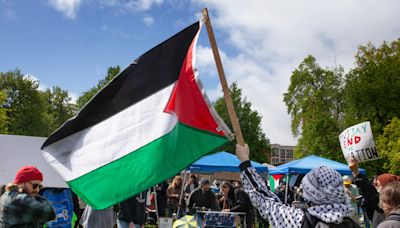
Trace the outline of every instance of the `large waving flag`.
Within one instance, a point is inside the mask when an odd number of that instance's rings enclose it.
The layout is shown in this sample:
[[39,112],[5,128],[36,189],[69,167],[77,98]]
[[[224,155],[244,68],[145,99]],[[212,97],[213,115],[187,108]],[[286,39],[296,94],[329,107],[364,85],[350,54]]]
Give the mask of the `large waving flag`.
[[122,201],[174,175],[201,157],[232,139],[232,134],[215,111],[204,92],[194,70],[194,62],[195,48],[201,25],[198,21],[144,54],[117,76],[92,99],[74,118],[68,121],[49,137],[42,146],[42,151],[45,158],[63,177],[74,192],[95,209],[103,209]]

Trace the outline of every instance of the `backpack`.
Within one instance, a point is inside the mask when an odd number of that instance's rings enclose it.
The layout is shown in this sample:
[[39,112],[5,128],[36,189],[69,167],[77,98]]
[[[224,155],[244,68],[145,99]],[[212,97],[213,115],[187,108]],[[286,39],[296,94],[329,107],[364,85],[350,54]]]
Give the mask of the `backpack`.
[[58,189],[54,188],[44,189],[43,196],[45,197],[51,202],[55,210],[56,218],[46,223],[46,227],[70,228],[73,224],[73,204],[71,190],[66,188],[62,188]]
[[307,209],[303,209],[304,215],[304,219],[303,221],[302,228],[350,228],[361,228],[361,226],[352,219],[348,217],[344,218],[342,223],[338,224],[334,223],[327,223],[313,216],[309,213]]

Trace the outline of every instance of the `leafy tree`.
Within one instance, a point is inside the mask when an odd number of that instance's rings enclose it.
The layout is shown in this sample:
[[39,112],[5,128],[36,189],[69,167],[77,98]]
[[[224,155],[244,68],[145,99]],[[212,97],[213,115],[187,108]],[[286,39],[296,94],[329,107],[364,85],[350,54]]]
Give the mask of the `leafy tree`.
[[59,127],[67,120],[73,116],[75,111],[75,105],[70,101],[72,100],[69,95],[67,90],[62,90],[60,87],[56,86],[51,89],[48,89],[42,93],[46,102],[47,112],[50,118],[51,118],[51,122],[49,122],[51,131],[55,130]]
[[[344,117],[345,127],[366,121],[370,121],[373,133],[375,139],[380,138],[385,126],[388,125],[393,118],[400,116],[400,103],[398,102],[400,98],[400,38],[390,43],[385,42],[378,48],[370,43],[365,46],[360,46],[356,55],[356,67],[350,71],[346,78],[346,83],[344,95],[345,100]],[[368,172],[376,174],[387,172],[387,168],[390,168],[391,161],[387,159],[392,157],[387,154],[382,159],[363,163]]]
[[399,154],[400,148],[400,120],[398,117],[394,117],[391,122],[391,123],[385,126],[383,132],[379,137],[376,144],[378,150],[380,154],[380,157],[384,159],[384,168],[388,170],[392,174],[400,175],[400,152]]
[[345,123],[347,127],[361,122],[369,120],[374,134],[378,135],[382,133],[385,126],[395,117],[400,115],[400,102],[398,102],[400,98],[400,38],[390,43],[384,42],[378,49],[371,43],[365,46],[360,46],[356,55],[356,67],[350,71],[346,78],[345,96],[346,100],[345,110]]
[[[237,83],[232,83],[229,88],[233,103],[240,125],[245,142],[251,147],[252,152],[250,155],[250,159],[260,162],[266,162],[270,149],[269,141],[266,137],[261,128],[261,117],[258,112],[251,109],[251,103],[247,99],[242,97],[242,91],[237,85]],[[232,127],[226,107],[224,98],[222,97],[215,102],[214,106],[216,110],[227,125],[232,129]],[[220,149],[234,153],[235,149],[236,142],[234,141],[227,146]]]
[[303,61],[298,68],[294,70],[291,76],[291,81],[288,90],[284,95],[284,101],[286,104],[292,120],[291,125],[293,135],[297,137],[300,136],[298,143],[295,149],[295,156],[299,157],[313,154],[336,159],[341,150],[338,138],[341,128],[340,120],[342,117],[341,108],[342,110],[342,93],[343,69],[339,68],[331,70],[322,68],[317,64],[316,59],[312,56],[308,56]]
[[3,105],[6,101],[6,97],[5,93],[3,93],[0,89],[0,134],[6,134],[7,132],[7,127],[8,121],[7,112],[6,114],[7,109],[3,107]]
[[40,136],[46,136],[49,134],[50,130],[49,122],[50,120],[47,114],[46,106],[43,98],[38,90],[38,82],[30,78],[23,75],[20,70],[16,69],[16,70],[4,73],[0,73],[0,88],[6,95],[6,100],[1,107],[7,109],[7,113],[8,121],[6,125],[9,134]]
[[114,66],[116,67],[109,67],[108,70],[106,77],[98,82],[96,86],[83,93],[78,99],[76,104],[76,108],[79,110],[80,109],[99,91],[112,79],[120,72],[120,67],[118,66]]

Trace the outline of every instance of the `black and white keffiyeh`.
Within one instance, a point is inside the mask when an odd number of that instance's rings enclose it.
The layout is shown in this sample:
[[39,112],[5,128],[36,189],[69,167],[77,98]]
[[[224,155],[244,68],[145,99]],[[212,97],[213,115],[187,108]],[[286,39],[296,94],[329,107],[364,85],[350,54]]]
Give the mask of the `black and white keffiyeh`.
[[310,171],[303,179],[301,185],[303,192],[303,197],[313,205],[312,207],[308,208],[309,213],[327,223],[341,223],[344,217],[351,217],[355,212],[350,203],[350,199],[344,191],[342,180],[342,178],[338,172],[326,166],[321,166]]
[[[313,216],[327,223],[341,223],[344,217],[350,217],[354,212],[350,204],[350,198],[345,194],[340,174],[333,170],[327,167],[319,167],[309,172],[302,181],[303,193],[304,198],[310,202],[313,206],[308,208],[308,212]],[[301,228],[306,216],[303,209],[298,208],[282,203],[276,195],[268,189],[265,183],[248,161],[241,163],[241,177],[244,191],[248,194],[253,205],[264,219],[267,219],[272,227],[285,228]]]

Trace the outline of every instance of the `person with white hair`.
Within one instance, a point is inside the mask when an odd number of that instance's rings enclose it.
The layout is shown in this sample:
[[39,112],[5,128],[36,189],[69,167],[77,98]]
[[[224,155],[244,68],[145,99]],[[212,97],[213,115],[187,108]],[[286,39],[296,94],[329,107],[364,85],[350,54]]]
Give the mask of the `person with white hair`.
[[247,192],[253,205],[259,212],[263,218],[268,220],[272,227],[318,227],[330,225],[341,227],[361,227],[350,218],[355,212],[350,203],[350,199],[345,192],[340,174],[336,171],[328,167],[324,166],[317,167],[306,174],[301,183],[301,187],[303,191],[303,197],[307,202],[309,208],[303,209],[297,208],[284,204],[273,192],[269,191],[266,185],[262,180],[260,176],[251,165],[249,158],[250,148],[245,144],[244,146],[236,145],[236,154],[240,161],[241,178],[244,191]]

